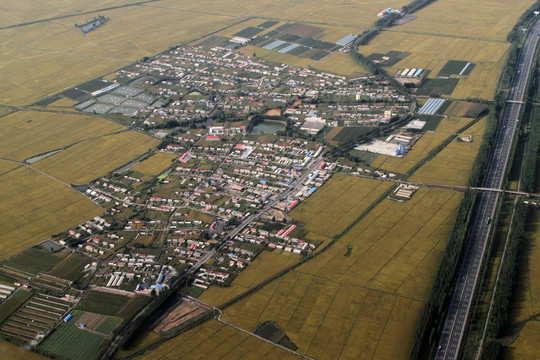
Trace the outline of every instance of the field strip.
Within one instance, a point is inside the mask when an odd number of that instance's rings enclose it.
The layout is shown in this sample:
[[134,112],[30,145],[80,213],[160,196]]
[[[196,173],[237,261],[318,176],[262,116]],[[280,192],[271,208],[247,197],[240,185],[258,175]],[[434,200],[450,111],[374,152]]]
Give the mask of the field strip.
[[[307,287],[306,291],[304,291],[302,296],[299,300],[294,312],[296,313],[306,295],[314,280],[314,277],[311,277],[310,283],[307,286]],[[293,319],[291,316],[285,327],[286,328],[288,327],[290,323]],[[292,292],[288,294],[290,295]]]
[[387,328],[389,322],[391,318],[392,313],[395,309],[395,305],[397,301],[397,295],[392,305],[392,309],[388,314],[386,321],[383,328],[381,332],[381,336],[379,336],[378,341],[375,348],[374,354],[376,354],[382,340],[384,334]]
[[0,45],[0,47],[4,47],[22,50],[27,50],[38,51],[43,54],[39,54],[28,56],[22,57],[15,59],[3,61],[0,61],[0,64],[10,63],[19,61],[23,59],[29,59],[42,56],[55,54],[59,54],[67,56],[76,56],[81,57],[94,58],[104,60],[109,60],[122,61],[130,64],[133,63],[133,60],[113,57],[109,57],[90,55],[85,54],[68,52],[59,50],[51,50],[34,48],[13,46],[11,45]]
[[382,31],[393,32],[413,34],[430,36],[443,37],[463,39],[491,42],[504,43],[508,43],[508,41],[502,40],[490,39],[475,37],[459,35],[444,34],[424,32],[407,30],[400,29],[402,30],[396,29],[384,28],[380,30]]

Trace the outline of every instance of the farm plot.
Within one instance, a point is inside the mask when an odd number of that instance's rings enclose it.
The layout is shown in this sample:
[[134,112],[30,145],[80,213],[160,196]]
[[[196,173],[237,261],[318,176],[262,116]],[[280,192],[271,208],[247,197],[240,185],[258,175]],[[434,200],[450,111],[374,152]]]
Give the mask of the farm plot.
[[105,335],[110,335],[115,328],[124,320],[118,317],[104,315],[96,313],[75,310],[72,315],[73,315],[69,322],[69,323],[74,324],[77,326],[82,326],[78,324],[84,324],[84,327],[94,331],[96,331]]
[[154,147],[158,144],[157,140],[137,132],[129,131],[113,135],[93,139],[79,143],[59,153],[40,161],[34,165],[35,168],[47,173],[52,176],[68,183],[80,184],[88,182],[127,163],[143,153]]
[[439,184],[454,185],[466,185],[472,167],[481,144],[481,140],[485,129],[485,117],[463,133],[460,137],[472,136],[472,142],[466,142],[456,139],[449,144],[438,154],[419,169],[409,180],[413,181]]
[[392,156],[380,155],[377,158],[370,166],[380,168],[393,172],[404,174],[408,171],[427,155],[432,150],[438,146],[442,141],[448,137],[448,134],[434,133],[425,133],[413,146],[411,150],[402,158],[397,158]]
[[481,0],[472,2],[465,0],[457,0],[455,1],[443,1],[435,2],[415,13],[418,18],[412,22],[399,26],[399,29],[408,30],[418,32],[444,34],[496,40],[506,40],[507,35],[519,18],[534,2],[534,0],[518,0],[511,3],[505,2],[494,2],[487,0]]
[[350,75],[354,73],[365,74],[370,74],[365,68],[353,61],[350,55],[345,53],[336,52],[313,64],[312,67],[320,70],[325,71],[331,72],[343,75]]
[[169,167],[174,159],[178,158],[178,154],[173,154],[157,152],[149,158],[141,162],[132,168],[132,170],[147,175],[158,175],[164,170]]
[[435,79],[426,79],[416,91],[416,95],[434,96],[445,95],[450,95],[454,90],[460,79],[452,78],[439,78]]
[[22,167],[0,176],[0,211],[3,215],[0,219],[0,227],[3,231],[0,235],[0,258],[5,258],[44,240],[52,234],[76,225],[90,218],[101,214],[101,210],[89,201],[80,193],[66,186],[28,168]]
[[230,286],[226,287],[212,286],[202,294],[199,298],[203,302],[218,306],[224,303],[234,297],[239,295],[254,286],[278,272],[291,266],[300,261],[300,257],[291,253],[274,250],[273,252],[264,251],[258,255],[256,259],[234,279]]
[[476,64],[474,70],[468,76],[461,76],[450,97],[464,99],[468,97],[473,97],[485,99],[491,99],[494,94],[510,44],[503,42],[497,42],[428,35],[392,32],[383,32],[376,36],[376,41],[372,41],[367,45],[358,47],[359,52],[366,55],[374,53],[385,53],[391,50],[407,52],[411,54],[397,63],[389,69],[389,73],[397,73],[398,70],[408,68],[421,68],[431,72],[429,77],[434,77],[449,60],[462,60]]
[[6,359],[14,359],[37,360],[47,360],[48,358],[42,356],[34,352],[27,350],[3,340],[0,340],[0,353]]
[[131,319],[149,300],[149,298],[145,296],[135,296],[129,297],[116,294],[98,291],[89,291],[76,309],[78,310],[112,316],[117,316],[125,320]]
[[92,116],[52,113],[32,111],[20,111],[3,117],[0,123],[0,133],[11,135],[0,138],[0,155],[5,158],[21,161],[34,156],[62,148],[83,140],[117,132],[125,129],[125,127],[104,119]]
[[53,296],[38,294],[27,301],[6,321],[2,325],[1,331],[20,338],[25,341],[29,342],[37,337],[37,335],[47,333],[66,312],[68,311],[72,304]]
[[355,220],[361,213],[366,208],[385,191],[392,187],[392,183],[375,180],[341,175],[334,175],[324,186],[290,213],[295,220],[304,223],[304,227],[307,231],[330,237],[337,235]]
[[302,358],[289,352],[232,327],[221,323],[215,320],[211,320],[168,341],[154,349],[148,351],[136,359],[149,359],[153,360],[166,359],[197,359],[201,358],[212,359],[250,359],[254,360],[261,359],[302,359]]
[[25,250],[11,257],[5,261],[1,262],[2,265],[17,269],[18,270],[33,274],[36,274],[40,272],[46,272],[50,270],[62,261],[66,253],[51,254],[47,251],[33,247]]
[[[454,192],[420,189],[409,202],[401,203],[385,200],[355,226],[332,247],[296,270],[227,309],[222,318],[246,329],[253,329],[256,325],[265,321],[275,321],[298,347],[298,351],[314,358],[344,358],[391,359],[406,358],[416,322],[426,299],[442,253],[446,245],[462,195]],[[352,250],[350,257],[344,257],[350,245]]]
[[487,108],[487,105],[482,103],[478,103],[462,101],[452,101],[448,107],[443,113],[444,115],[451,116],[466,117],[475,118],[483,111]]
[[467,61],[457,60],[449,60],[438,73],[437,76],[446,77],[453,75],[469,75],[476,65]]
[[57,277],[71,281],[77,281],[83,274],[83,270],[86,265],[92,262],[92,259],[78,254],[74,253],[63,259],[63,261],[53,268],[49,273],[49,275]]
[[107,342],[105,338],[97,334],[67,325],[63,324],[58,327],[43,341],[39,347],[43,350],[65,358],[76,360],[92,360],[97,358],[101,352],[105,349]]

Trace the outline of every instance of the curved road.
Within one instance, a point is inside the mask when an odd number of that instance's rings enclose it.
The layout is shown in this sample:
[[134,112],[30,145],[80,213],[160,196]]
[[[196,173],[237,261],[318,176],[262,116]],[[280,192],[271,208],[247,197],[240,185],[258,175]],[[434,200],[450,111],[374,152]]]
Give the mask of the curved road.
[[498,191],[484,192],[481,196],[480,201],[471,232],[468,239],[465,254],[438,346],[435,359],[442,360],[456,359],[458,357],[461,343],[478,278],[491,227],[491,223],[499,197],[515,132],[527,82],[540,32],[540,21],[537,21],[529,33],[522,51],[516,72],[512,89],[509,95],[500,130],[487,177],[485,183],[485,188],[492,188]]

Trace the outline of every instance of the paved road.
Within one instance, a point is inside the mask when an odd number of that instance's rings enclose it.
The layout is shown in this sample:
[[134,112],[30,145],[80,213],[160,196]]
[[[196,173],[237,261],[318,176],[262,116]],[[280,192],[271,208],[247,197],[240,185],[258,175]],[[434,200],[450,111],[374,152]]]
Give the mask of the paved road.
[[[491,226],[491,219],[493,218],[500,193],[491,191],[482,193],[478,209],[468,241],[460,272],[447,315],[435,358],[439,360],[457,359],[478,278]],[[540,21],[538,21],[530,31],[528,35],[520,58],[511,92],[510,92],[502,123],[502,127],[499,133],[488,175],[484,186],[488,188],[501,189],[515,132],[517,126],[519,113],[523,99],[528,77],[540,31]]]

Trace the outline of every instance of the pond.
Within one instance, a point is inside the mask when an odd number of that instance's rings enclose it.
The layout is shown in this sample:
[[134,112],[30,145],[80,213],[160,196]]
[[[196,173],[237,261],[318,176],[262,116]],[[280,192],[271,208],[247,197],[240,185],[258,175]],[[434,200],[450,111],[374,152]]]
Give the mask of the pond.
[[277,131],[284,130],[285,128],[285,124],[281,122],[277,121],[272,121],[264,120],[264,121],[260,123],[255,126],[254,127],[251,133],[256,134],[276,134]]

